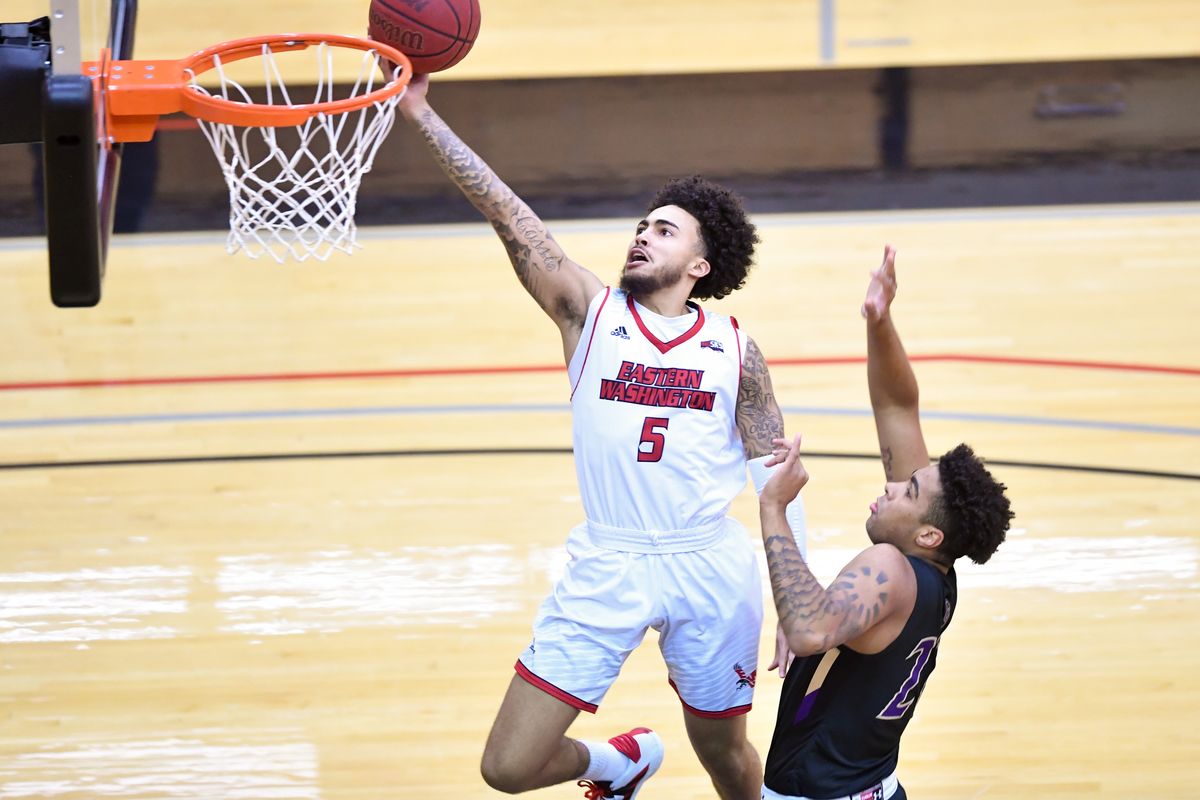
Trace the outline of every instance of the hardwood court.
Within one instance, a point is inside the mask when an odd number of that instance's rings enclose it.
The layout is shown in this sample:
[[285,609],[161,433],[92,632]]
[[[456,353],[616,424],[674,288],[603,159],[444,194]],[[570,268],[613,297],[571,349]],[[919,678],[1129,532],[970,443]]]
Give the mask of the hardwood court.
[[[555,331],[517,285],[489,228],[485,225],[368,230],[359,255],[286,267],[221,255],[219,235],[119,238],[110,256],[105,298],[97,309],[60,311],[48,303],[42,244],[18,239],[0,243],[0,324],[7,350],[0,371],[0,642],[0,798],[453,798],[493,796],[476,772],[483,741],[541,598],[562,565],[564,533],[581,515],[571,462],[566,388]],[[901,777],[914,798],[1188,798],[1199,737],[1192,716],[1200,701],[1198,535],[1195,526],[1200,448],[1199,204],[951,212],[761,216],[761,263],[745,289],[715,306],[738,317],[768,357],[790,430],[806,435],[811,562],[824,578],[866,542],[861,525],[881,485],[866,394],[859,300],[885,240],[898,246],[901,294],[895,311],[922,384],[928,442],[938,452],[965,438],[987,456],[1012,492],[1017,526],[991,564],[961,566],[961,607],[902,754]],[[595,716],[582,715],[573,732],[597,738],[643,723],[663,732],[669,757],[645,798],[711,798],[650,635]],[[633,227],[626,220],[552,225],[568,253],[611,279]],[[765,637],[750,736],[765,753],[778,694]],[[755,535],[755,503],[747,490],[733,509]],[[531,797],[577,797],[567,785]]]

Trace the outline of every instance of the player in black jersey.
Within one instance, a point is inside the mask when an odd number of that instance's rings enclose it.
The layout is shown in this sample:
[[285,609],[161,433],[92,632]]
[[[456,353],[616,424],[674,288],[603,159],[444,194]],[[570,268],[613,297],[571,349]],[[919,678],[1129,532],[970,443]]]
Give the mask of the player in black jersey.
[[779,464],[760,496],[761,523],[780,630],[795,658],[789,667],[785,657],[775,661],[785,678],[776,725],[765,768],[763,800],[802,798],[860,800],[903,800],[907,797],[896,776],[900,739],[936,661],[939,638],[951,620],[956,602],[955,559],[964,555],[979,563],[987,561],[1004,539],[1012,516],[1004,485],[995,480],[967,445],[959,445],[932,464],[920,429],[917,382],[889,313],[896,290],[893,248],[886,247],[882,266],[873,273],[862,311],[867,323],[869,389],[887,482],[883,495],[871,504],[866,529],[872,544],[847,564],[827,589],[814,578],[795,544],[782,510],[796,497],[808,477],[799,457],[799,440],[777,440],[774,462]]

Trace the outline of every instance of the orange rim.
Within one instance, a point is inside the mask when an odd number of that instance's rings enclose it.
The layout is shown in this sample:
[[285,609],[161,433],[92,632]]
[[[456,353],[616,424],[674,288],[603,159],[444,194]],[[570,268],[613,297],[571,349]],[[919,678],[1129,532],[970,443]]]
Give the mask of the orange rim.
[[[272,34],[225,41],[176,61],[110,61],[105,59],[85,65],[99,82],[106,99],[105,105],[109,136],[115,141],[145,141],[151,139],[159,116],[180,111],[205,121],[249,127],[278,127],[303,124],[306,120],[319,114],[340,114],[364,108],[398,94],[406,88],[414,73],[408,57],[393,47],[367,39],[333,34]],[[217,60],[226,63],[261,56],[264,44],[273,52],[300,50],[323,43],[344,48],[375,52],[400,68],[399,73],[382,87],[364,95],[326,102],[288,105],[274,105],[233,101],[198,92],[190,86],[191,79],[213,69]]]
[[213,122],[250,126],[269,127],[303,123],[305,119],[320,114],[339,114],[360,109],[399,93],[407,86],[412,76],[411,63],[406,55],[392,47],[372,40],[333,34],[275,34],[231,40],[202,50],[182,60],[183,70],[197,76],[214,68],[214,58],[219,56],[224,63],[260,56],[264,45],[268,45],[273,52],[299,50],[324,43],[364,51],[376,51],[384,58],[401,67],[401,72],[394,80],[379,89],[365,95],[334,101],[286,106],[236,102],[191,91],[186,92],[183,110],[193,116]]

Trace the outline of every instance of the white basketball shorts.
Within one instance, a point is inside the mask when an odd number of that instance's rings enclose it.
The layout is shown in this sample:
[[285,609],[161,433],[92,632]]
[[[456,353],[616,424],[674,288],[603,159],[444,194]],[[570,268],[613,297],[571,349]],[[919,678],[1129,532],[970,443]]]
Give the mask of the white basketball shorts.
[[522,678],[571,706],[594,713],[628,655],[640,644],[648,628],[656,629],[670,681],[688,712],[707,717],[735,716],[750,711],[756,676],[763,593],[756,554],[744,526],[727,517],[715,544],[696,551],[659,554],[635,553],[597,547],[591,540],[586,523],[573,528],[567,540],[569,560],[562,578],[541,605],[534,625],[533,640],[514,666]]

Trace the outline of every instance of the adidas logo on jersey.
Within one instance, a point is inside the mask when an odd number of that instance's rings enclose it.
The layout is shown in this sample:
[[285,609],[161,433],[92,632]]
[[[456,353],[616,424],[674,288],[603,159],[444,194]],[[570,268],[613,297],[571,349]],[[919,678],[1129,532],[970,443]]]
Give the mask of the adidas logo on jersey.
[[622,325],[617,327],[610,332],[610,335],[618,337],[627,340],[631,339],[627,332],[626,328]]

